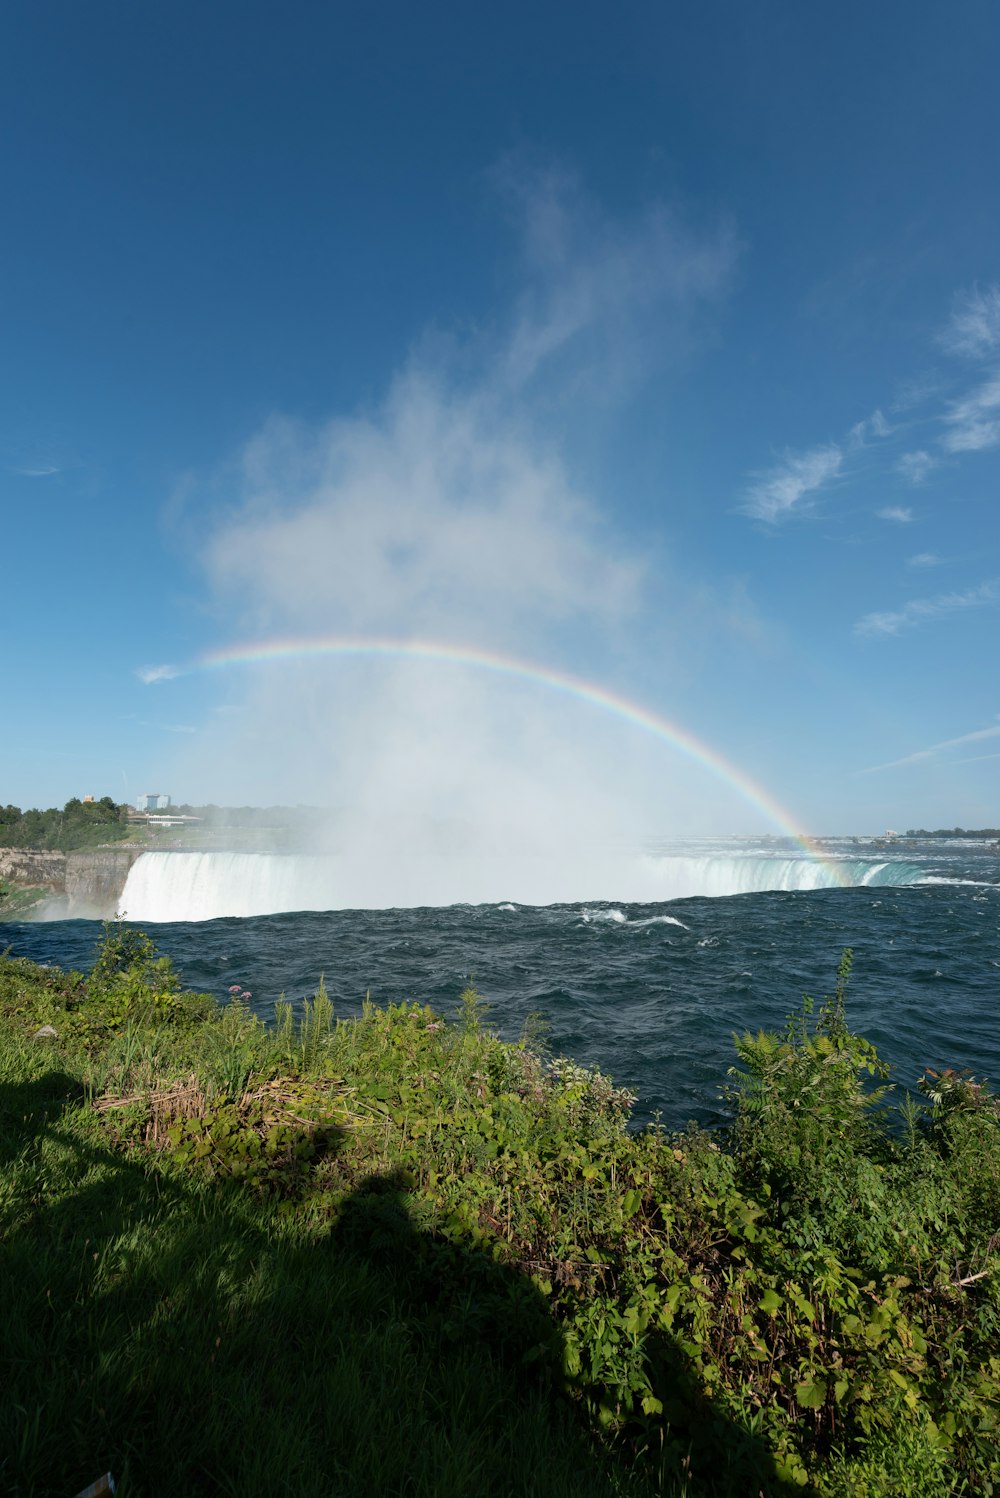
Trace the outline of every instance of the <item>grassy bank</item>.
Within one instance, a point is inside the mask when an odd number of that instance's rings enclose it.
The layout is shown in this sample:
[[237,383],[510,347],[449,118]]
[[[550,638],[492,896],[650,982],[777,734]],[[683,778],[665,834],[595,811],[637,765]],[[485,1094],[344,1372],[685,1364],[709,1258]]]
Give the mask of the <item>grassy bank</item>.
[[25,919],[33,915],[44,902],[51,897],[51,892],[48,888],[40,886],[27,887],[16,885],[8,881],[0,879],[0,921]]
[[899,1112],[872,1100],[881,1062],[845,1025],[843,969],[835,998],[790,1020],[786,1033],[740,1040],[729,1135],[628,1130],[629,1098],[601,1075],[491,1037],[474,994],[448,1019],[406,1003],[338,1022],[321,988],[299,1022],[281,1006],[271,1027],[252,1017],[239,990],[226,1007],[181,991],[177,976],[140,933],[112,929],[89,978],[0,959],[0,1344],[9,1376],[0,1415],[0,1481],[15,1495],[71,1494],[109,1468],[126,1494],[581,1494],[988,1494],[996,1483],[1000,1354],[1000,1115],[989,1091],[957,1077],[926,1078],[924,1100]]

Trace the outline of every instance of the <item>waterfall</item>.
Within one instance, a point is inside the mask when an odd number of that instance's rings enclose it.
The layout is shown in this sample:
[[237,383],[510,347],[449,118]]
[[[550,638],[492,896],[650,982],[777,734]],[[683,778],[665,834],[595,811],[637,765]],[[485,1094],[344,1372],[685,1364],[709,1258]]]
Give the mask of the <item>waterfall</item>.
[[818,890],[846,883],[857,886],[910,884],[922,878],[922,870],[909,864],[857,859],[832,865],[805,857],[742,852],[634,853],[596,849],[585,857],[563,858],[466,856],[383,853],[366,859],[343,855],[284,855],[237,852],[153,852],[143,854],[132,866],[117,906],[132,921],[194,921],[225,917],[246,917],[302,910],[371,909],[513,902],[529,905],[607,901],[648,903],[700,896],[717,897],[768,891]]

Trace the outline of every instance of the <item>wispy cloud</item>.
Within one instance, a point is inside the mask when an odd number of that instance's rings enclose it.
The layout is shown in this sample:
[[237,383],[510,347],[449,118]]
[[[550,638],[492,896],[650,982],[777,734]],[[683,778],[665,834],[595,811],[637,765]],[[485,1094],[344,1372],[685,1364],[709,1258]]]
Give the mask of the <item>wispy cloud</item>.
[[894,415],[906,415],[912,420],[912,414],[921,407],[925,407],[940,397],[947,385],[941,373],[928,371],[916,376],[908,377],[897,382],[895,393],[889,408]]
[[[870,774],[926,761],[937,757],[946,751],[965,745],[993,738],[1000,737],[1000,725],[994,725],[950,739],[936,743],[897,759],[856,772],[858,774]],[[994,756],[978,756],[975,758],[991,758]],[[963,760],[956,763],[972,762]]]
[[888,506],[880,509],[876,512],[878,518],[888,521],[904,524],[912,523],[913,517],[912,508],[901,506]]
[[915,485],[921,484],[932,470],[939,466],[940,460],[924,449],[919,449],[902,454],[896,461],[895,468],[907,481]]
[[948,326],[940,336],[940,342],[951,353],[965,357],[980,358],[990,355],[1000,348],[1000,287],[992,285],[983,290],[977,287],[959,294]]
[[[868,467],[884,464],[912,486],[921,485],[931,472],[957,455],[1000,447],[1000,285],[960,293],[947,326],[936,338],[938,346],[957,358],[977,363],[974,386],[948,400],[944,392],[956,389],[954,374],[941,369],[902,386],[888,409],[901,418],[893,424],[879,408],[854,424],[842,438],[800,453],[786,452],[783,462],[769,471],[754,475],[740,508],[752,517],[772,522],[812,507],[801,503],[835,475],[846,481],[851,463],[864,449]],[[911,443],[918,432],[924,433],[921,444],[895,457],[876,457],[876,443],[908,431]],[[877,512],[881,518],[905,523],[914,517],[905,506],[889,506]],[[907,415],[922,405],[926,409],[917,415]],[[935,400],[937,411],[927,408]]]
[[941,442],[945,451],[951,454],[988,450],[1000,444],[1000,371],[996,363],[1000,350],[1000,286],[992,285],[983,290],[977,287],[958,296],[949,324],[940,336],[939,343],[953,355],[982,362],[989,361],[992,367],[986,377],[967,393],[949,403],[944,415],[946,430]]
[[949,453],[985,450],[1000,445],[1000,373],[995,373],[964,397],[950,403],[945,419],[948,429],[942,442]]
[[917,554],[908,558],[905,564],[909,567],[917,569],[923,569],[932,568],[943,564],[943,559],[935,554],[926,552]]
[[161,681],[173,679],[182,674],[182,668],[168,664],[150,665],[138,668],[135,673],[139,680],[148,685]]
[[661,203],[650,204],[630,219],[611,218],[584,190],[575,176],[559,166],[530,164],[515,152],[493,174],[521,237],[524,284],[498,366],[514,388],[536,380],[540,374],[578,391],[582,384],[614,397],[651,367],[689,346],[696,323],[729,289],[740,247],[727,225],[703,233],[692,228],[677,212]]
[[871,612],[855,624],[855,633],[862,636],[896,636],[911,628],[957,612],[990,605],[1000,600],[1000,580],[991,580],[975,588],[925,599],[912,600],[896,611]]
[[850,430],[848,440],[851,446],[856,447],[862,446],[872,438],[882,439],[888,437],[895,430],[890,424],[880,409],[876,409],[871,416],[856,423]]
[[53,476],[61,472],[58,467],[47,465],[37,466],[19,466],[10,470],[18,476],[29,478],[41,478]]
[[869,445],[872,439],[884,439],[895,431],[879,408],[870,415],[855,423],[844,438],[801,451],[786,449],[779,462],[770,469],[753,475],[740,507],[741,511],[757,519],[773,523],[785,518],[794,511],[801,514],[812,509],[812,496],[842,474],[846,456],[855,453]]
[[785,517],[797,506],[805,508],[802,503],[832,481],[841,470],[843,455],[841,448],[834,443],[799,452],[786,451],[780,463],[770,470],[756,476],[744,499],[742,510],[754,518],[773,523]]

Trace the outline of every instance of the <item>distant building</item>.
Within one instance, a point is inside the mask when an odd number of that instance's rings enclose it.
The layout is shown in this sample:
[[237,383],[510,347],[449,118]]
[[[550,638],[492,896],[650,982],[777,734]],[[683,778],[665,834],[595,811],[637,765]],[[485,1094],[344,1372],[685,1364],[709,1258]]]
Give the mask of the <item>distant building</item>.
[[137,798],[136,807],[137,811],[155,811],[169,809],[172,800],[168,794],[160,793],[146,793]]
[[87,794],[82,797],[82,804],[93,804],[95,800],[94,796],[91,794]]

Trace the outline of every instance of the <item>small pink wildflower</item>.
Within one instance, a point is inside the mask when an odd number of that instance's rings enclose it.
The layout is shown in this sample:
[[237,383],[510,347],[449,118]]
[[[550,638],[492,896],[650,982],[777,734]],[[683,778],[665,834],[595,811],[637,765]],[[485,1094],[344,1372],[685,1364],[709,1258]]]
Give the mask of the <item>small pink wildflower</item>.
[[248,1000],[252,998],[252,993],[249,991],[243,991],[240,996],[244,1000]]
[[229,987],[228,992],[231,994],[238,994],[241,992],[241,988],[239,984],[234,984]]

